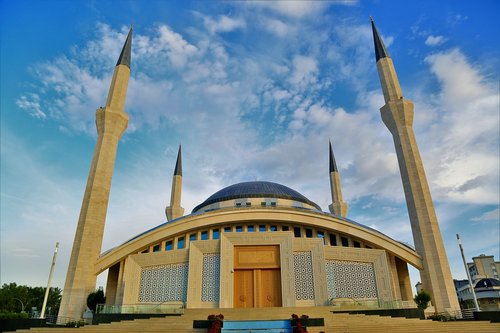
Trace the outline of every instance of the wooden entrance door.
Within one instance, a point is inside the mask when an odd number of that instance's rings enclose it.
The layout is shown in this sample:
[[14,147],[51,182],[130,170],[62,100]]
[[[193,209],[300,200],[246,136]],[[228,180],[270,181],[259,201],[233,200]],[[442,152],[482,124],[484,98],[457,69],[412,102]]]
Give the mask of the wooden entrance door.
[[253,270],[247,270],[239,269],[234,271],[234,307],[242,308],[254,307],[254,280],[253,276],[254,274]]
[[282,305],[281,284],[280,259],[279,246],[241,246],[235,247],[234,278],[234,307],[277,307]]

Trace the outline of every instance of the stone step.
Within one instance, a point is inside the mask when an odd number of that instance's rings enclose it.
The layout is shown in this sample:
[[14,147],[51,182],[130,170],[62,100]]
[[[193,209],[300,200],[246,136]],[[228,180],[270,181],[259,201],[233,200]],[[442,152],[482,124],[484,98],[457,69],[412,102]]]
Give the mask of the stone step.
[[[91,325],[79,328],[76,332],[75,328],[34,328],[30,330],[20,330],[16,332],[45,333],[55,332],[62,333],[116,333],[206,333],[207,329],[193,329],[193,320],[204,320],[211,314],[224,314],[224,327],[231,321],[253,321],[260,320],[289,322],[292,313],[299,315],[306,314],[312,318],[325,318],[325,327],[308,327],[308,333],[367,333],[459,333],[500,333],[500,324],[474,321],[438,322],[427,320],[399,318],[393,318],[386,316],[340,313],[331,313],[331,307],[303,307],[301,308],[274,308],[240,309],[186,309],[184,315],[176,317],[158,317],[147,319],[140,319],[97,325]],[[271,333],[268,331],[252,331],[252,333]],[[240,327],[240,331],[248,333],[248,329]],[[234,333],[241,333],[237,331],[224,331]]]

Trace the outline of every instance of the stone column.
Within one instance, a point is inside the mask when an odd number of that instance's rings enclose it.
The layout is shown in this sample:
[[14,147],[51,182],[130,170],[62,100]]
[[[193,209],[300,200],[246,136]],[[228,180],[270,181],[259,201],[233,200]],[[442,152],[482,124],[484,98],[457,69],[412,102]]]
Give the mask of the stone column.
[[100,255],[113,171],[118,143],[128,124],[128,116],[124,111],[124,107],[130,73],[130,61],[132,28],[129,33],[114,71],[113,77],[107,99],[106,106],[99,108],[96,112],[96,124],[98,135],[97,141],[84,195],[66,278],[59,314],[60,321],[68,319],[77,320],[81,318],[86,306],[87,295],[95,291],[96,284],[95,263]]

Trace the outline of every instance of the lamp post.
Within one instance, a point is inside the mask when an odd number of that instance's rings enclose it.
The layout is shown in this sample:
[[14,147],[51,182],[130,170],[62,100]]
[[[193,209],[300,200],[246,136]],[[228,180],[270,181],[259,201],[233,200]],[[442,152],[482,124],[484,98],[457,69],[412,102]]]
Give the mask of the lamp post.
[[45,318],[45,312],[46,306],[48,299],[50,288],[51,281],[56,261],[59,243],[60,242],[56,242],[50,271],[46,290],[42,307],[41,311],[40,316],[41,319]]
[[457,239],[461,254],[466,272],[469,283],[469,286],[472,292],[474,303],[477,310],[477,311],[481,311],[480,310],[475,292],[474,288],[469,271],[466,261],[463,249],[461,240],[459,234],[456,234]]
[[23,301],[21,299],[17,298],[13,298],[14,300],[18,300],[21,304],[22,308],[21,313],[24,313],[24,306],[25,308]]

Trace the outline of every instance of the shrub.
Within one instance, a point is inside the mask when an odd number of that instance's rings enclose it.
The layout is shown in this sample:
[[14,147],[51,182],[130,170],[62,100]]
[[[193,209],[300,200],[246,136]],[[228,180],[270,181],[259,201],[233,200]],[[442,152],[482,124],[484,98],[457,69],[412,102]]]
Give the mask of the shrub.
[[26,313],[20,313],[6,312],[2,312],[4,313],[0,313],[0,319],[26,319],[28,318],[28,314]]
[[418,308],[424,310],[428,307],[430,300],[431,302],[431,297],[430,293],[429,293],[424,290],[422,290],[416,294],[414,298],[415,303],[416,303]]
[[434,314],[427,317],[427,318],[432,320],[435,321],[447,321],[447,319],[445,315],[441,314]]
[[80,320],[81,321],[70,321],[65,324],[65,327],[74,327],[76,328],[84,326],[85,324],[84,322]]
[[100,288],[94,292],[89,294],[87,298],[87,304],[88,308],[94,312],[95,312],[97,305],[105,303],[106,298],[105,298],[103,290]]

